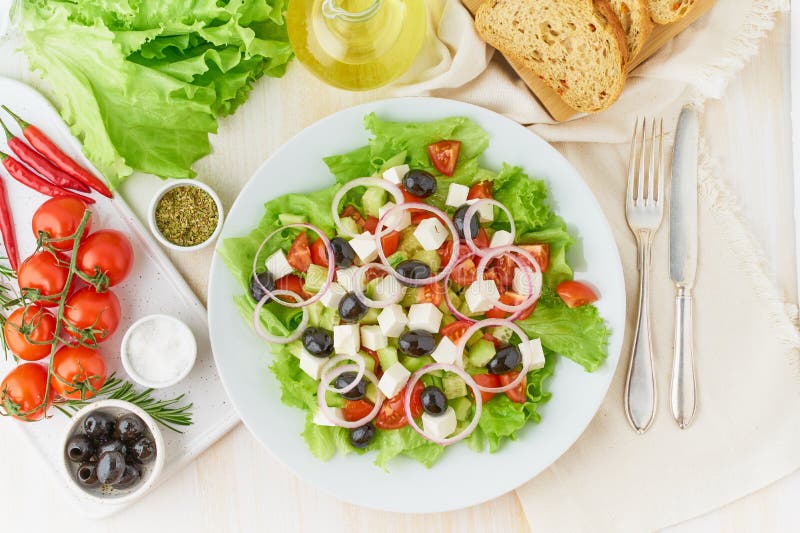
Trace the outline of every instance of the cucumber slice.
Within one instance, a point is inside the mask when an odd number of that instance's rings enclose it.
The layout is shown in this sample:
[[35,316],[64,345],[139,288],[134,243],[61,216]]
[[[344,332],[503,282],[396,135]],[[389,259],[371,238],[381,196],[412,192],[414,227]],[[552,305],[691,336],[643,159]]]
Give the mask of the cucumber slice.
[[407,151],[402,151],[388,159],[384,162],[380,169],[380,174],[393,167],[401,165],[405,163],[407,155]]
[[483,367],[496,355],[496,349],[493,343],[485,339],[479,339],[474,345],[469,348],[468,359],[473,366]]
[[513,331],[510,328],[502,326],[496,326],[491,331],[491,335],[498,339],[501,343],[509,343],[513,335]]
[[284,226],[291,224],[299,223],[303,223],[307,222],[307,217],[304,215],[300,215],[285,213],[280,213],[278,217],[280,224]]
[[462,378],[456,374],[448,372],[442,379],[442,383],[444,394],[449,400],[451,399],[463,397],[467,395],[467,388],[466,384]]
[[461,397],[455,398],[450,401],[449,404],[455,411],[457,420],[464,421],[468,419],[469,415],[472,405],[472,401],[465,396]]
[[355,220],[351,217],[343,217],[339,219],[341,220],[342,226],[352,234],[357,235],[361,233],[361,230]]
[[363,352],[359,352],[359,355],[364,359],[365,363],[365,368],[370,371],[373,372],[375,371],[375,361],[373,357]]
[[378,217],[379,209],[385,205],[387,201],[387,191],[378,187],[368,187],[365,192],[362,198],[362,201],[366,215],[369,216]]
[[407,308],[414,304],[418,303],[418,288],[414,288],[412,287],[407,290],[404,296],[401,300],[400,303],[402,306]]
[[325,400],[327,404],[331,407],[343,407],[345,403],[345,400],[340,394],[330,391],[325,390]]
[[410,227],[402,232],[398,248],[398,251],[404,253],[407,257],[411,257],[417,250],[421,250],[422,246],[413,234],[413,230],[409,231]]
[[368,400],[374,404],[377,399],[377,388],[374,384],[370,382],[366,387],[365,396]]
[[412,257],[414,259],[422,262],[426,264],[430,267],[432,272],[437,272],[441,265],[441,260],[439,255],[436,250],[427,250],[422,249],[415,251]]
[[402,355],[400,358],[400,362],[412,373],[429,364],[433,364],[434,362],[433,358],[430,355],[421,357],[413,357]]
[[300,358],[303,348],[302,341],[296,340],[286,345],[286,346],[290,354],[295,357]]
[[311,264],[308,268],[306,275],[305,282],[303,287],[304,291],[311,293],[317,293],[326,282],[328,269],[324,267],[315,264]]
[[378,324],[378,316],[382,309],[373,308],[369,308],[367,312],[364,316],[360,321],[361,324],[372,325]]
[[378,350],[377,349],[377,353],[381,368],[385,370],[389,369],[393,365],[398,362],[398,357],[397,348],[392,346],[387,346]]
[[397,265],[406,260],[407,260],[407,256],[402,252],[399,251],[386,258],[388,263],[391,268],[396,269]]

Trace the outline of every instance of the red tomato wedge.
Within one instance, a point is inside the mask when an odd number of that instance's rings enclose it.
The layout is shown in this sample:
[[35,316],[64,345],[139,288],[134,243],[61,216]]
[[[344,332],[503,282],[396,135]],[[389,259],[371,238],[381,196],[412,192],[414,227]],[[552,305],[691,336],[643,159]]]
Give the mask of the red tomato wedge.
[[568,307],[573,308],[591,304],[598,300],[598,296],[592,288],[580,282],[572,280],[563,282],[559,284],[556,290],[558,294]]
[[460,287],[465,287],[473,283],[477,277],[477,268],[475,263],[472,258],[465,259],[454,268],[450,276],[450,280],[456,285]]
[[353,219],[359,227],[359,228],[363,228],[365,222],[362,216],[355,207],[351,205],[347,205],[340,214],[340,218],[344,218],[349,217]]
[[455,170],[457,163],[461,147],[461,141],[444,140],[427,146],[430,161],[437,170],[444,175],[448,176],[452,176]]
[[[478,374],[473,376],[473,378],[478,385],[489,388],[495,388],[500,386],[500,380],[499,376],[491,374]],[[481,396],[483,403],[485,403],[492,399],[495,395],[495,393],[481,391]]]
[[528,244],[520,245],[521,248],[529,252],[536,260],[542,273],[546,271],[549,265],[550,257],[550,245],[545,243],[546,244]]
[[378,218],[372,216],[368,216],[364,222],[364,230],[370,233],[374,234],[377,228]]
[[362,399],[363,400],[347,400],[342,409],[342,415],[345,421],[354,421],[359,420],[367,416],[372,410],[374,406],[373,404]]
[[302,272],[306,272],[312,262],[311,257],[307,234],[302,231],[295,239],[292,244],[287,257],[289,264],[296,270]]
[[440,333],[441,335],[449,338],[453,343],[457,343],[471,325],[471,322],[460,320],[449,324],[440,329]]
[[432,303],[433,305],[438,307],[441,303],[443,298],[443,289],[441,283],[435,283],[420,287],[417,287],[417,303]]
[[471,186],[468,195],[467,200],[477,199],[489,199],[493,198],[492,191],[492,183],[489,181],[482,181]]
[[[303,299],[307,299],[311,296],[303,290],[304,281],[296,275],[291,274],[276,280],[275,284],[277,289],[289,291],[296,293]],[[288,301],[294,301],[294,298],[288,297],[282,297],[281,299]]]
[[328,268],[328,263],[327,252],[324,243],[322,239],[318,239],[310,246],[311,261],[316,265]]
[[[375,425],[381,429],[398,429],[407,425],[408,421],[405,415],[404,403],[405,399],[406,390],[405,386],[400,392],[393,397],[385,400],[376,418]],[[418,380],[414,387],[410,404],[411,415],[416,418],[422,415],[422,411],[421,394],[424,386],[421,380]]]
[[[521,304],[527,299],[525,296],[509,291],[500,296],[500,301],[501,303],[512,306]],[[495,307],[486,313],[487,318],[506,318],[512,314],[499,308]],[[519,317],[515,320],[524,320],[530,316],[535,309],[537,301],[521,313]]]
[[[527,385],[527,376],[525,376],[519,383],[518,385],[510,389],[505,392],[509,399],[517,403],[525,403],[527,399],[526,389]],[[512,371],[498,376],[501,386],[506,386],[515,380],[519,374],[518,372]]]
[[381,245],[385,255],[388,257],[396,252],[399,246],[400,238],[400,232],[394,231],[382,237],[381,238]]

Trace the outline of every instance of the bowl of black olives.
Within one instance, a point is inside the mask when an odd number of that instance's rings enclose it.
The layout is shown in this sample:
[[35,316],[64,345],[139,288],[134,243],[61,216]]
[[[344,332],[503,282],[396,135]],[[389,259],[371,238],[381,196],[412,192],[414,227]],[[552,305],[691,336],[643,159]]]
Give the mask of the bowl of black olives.
[[155,421],[138,406],[121,400],[101,400],[89,404],[74,415],[63,442],[65,471],[71,483],[82,495],[93,500],[119,504],[135,499],[152,486],[163,468],[165,454],[163,437]]

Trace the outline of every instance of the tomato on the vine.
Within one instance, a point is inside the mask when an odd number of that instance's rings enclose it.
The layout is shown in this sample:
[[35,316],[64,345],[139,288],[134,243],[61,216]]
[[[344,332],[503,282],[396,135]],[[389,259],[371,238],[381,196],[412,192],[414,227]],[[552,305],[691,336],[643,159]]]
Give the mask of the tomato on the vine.
[[80,289],[68,297],[65,304],[64,315],[65,328],[67,333],[74,337],[80,338],[89,345],[95,345],[106,340],[111,337],[118,327],[121,316],[121,307],[117,297],[111,290],[99,293],[93,287],[88,286]]
[[[18,273],[18,283],[21,290],[36,290],[41,297],[55,297],[63,290],[67,282],[69,271],[68,265],[69,261],[68,257],[58,252],[40,251],[32,255],[20,265]],[[53,298],[52,300],[40,300],[37,304],[47,307],[55,306],[59,303]]]
[[134,252],[130,242],[124,234],[116,230],[104,229],[91,234],[80,244],[77,255],[77,268],[86,276],[93,277],[102,273],[107,279],[109,287],[119,284],[127,277],[133,267]]
[[26,363],[18,366],[9,372],[0,385],[0,406],[6,414],[10,415],[19,420],[26,421],[36,421],[42,419],[48,406],[52,401],[52,397],[48,398],[47,406],[43,406],[48,387],[47,379],[48,373],[45,367],[36,363]]
[[106,379],[106,364],[101,354],[95,350],[81,346],[63,346],[53,355],[51,387],[64,398],[85,400],[91,398],[100,390]]
[[43,308],[32,306],[18,308],[11,313],[3,326],[3,331],[6,343],[10,351],[19,358],[28,361],[37,361],[51,354],[51,346],[54,336],[56,324],[56,320],[53,314]]
[[[69,239],[77,230],[84,214],[88,209],[87,205],[80,199],[73,197],[55,197],[44,202],[35,212],[32,218],[32,228],[34,236],[38,239],[41,234],[52,240],[48,243],[54,248],[60,250],[71,250],[74,244],[73,239]],[[84,235],[88,235],[91,228],[91,217],[85,224]]]
[[[376,418],[375,425],[379,428],[388,430],[401,428],[408,424],[404,406],[406,386],[400,392],[393,397],[385,400]],[[421,396],[424,386],[421,380],[418,380],[412,391],[410,406],[411,414],[413,418],[417,418],[422,415],[423,409],[422,407]]]

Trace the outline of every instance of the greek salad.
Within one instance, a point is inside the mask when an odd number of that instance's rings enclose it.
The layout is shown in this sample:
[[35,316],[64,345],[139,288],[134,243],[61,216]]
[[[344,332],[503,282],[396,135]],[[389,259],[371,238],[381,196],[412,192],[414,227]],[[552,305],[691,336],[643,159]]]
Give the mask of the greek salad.
[[448,446],[463,440],[474,450],[497,451],[506,440],[514,440],[527,423],[540,421],[539,407],[551,398],[546,386],[559,354],[593,372],[605,361],[609,330],[593,304],[599,297],[590,285],[574,280],[565,252],[573,242],[564,222],[550,208],[545,182],[529,178],[521,168],[507,165],[495,171],[481,167],[481,155],[491,142],[486,132],[468,118],[456,117],[428,122],[391,122],[371,114],[365,117],[365,127],[373,135],[365,147],[323,159],[336,180],[329,188],[305,194],[290,194],[268,201],[260,223],[248,236],[226,239],[218,251],[244,291],[236,297],[237,307],[275,354],[270,368],[280,384],[283,403],[306,411],[303,435],[312,453],[325,461],[337,453],[377,452],[376,464],[382,467],[401,454],[431,467]]

